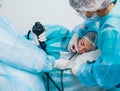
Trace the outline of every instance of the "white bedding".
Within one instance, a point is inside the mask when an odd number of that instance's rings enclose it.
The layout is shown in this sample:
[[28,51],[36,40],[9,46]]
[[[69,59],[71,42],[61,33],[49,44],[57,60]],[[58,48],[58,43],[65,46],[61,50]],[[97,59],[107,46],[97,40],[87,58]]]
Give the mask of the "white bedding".
[[[105,91],[107,90],[97,87],[99,86],[89,87],[85,86],[81,83],[80,82],[77,78],[77,77],[72,74],[71,71],[72,70],[64,70],[63,73],[63,77],[62,82],[63,80],[64,91]],[[86,61],[87,60],[92,61],[96,59],[98,59],[96,58],[100,55],[100,51],[99,50],[95,50],[95,51],[88,52],[80,55],[81,54],[77,54],[71,59],[70,66],[67,68],[71,68],[73,66],[79,65],[85,63]],[[49,73],[49,74],[51,77],[60,88],[61,86],[61,70],[54,70],[50,72]],[[71,54],[67,52],[61,52],[61,57],[59,58],[65,59],[65,60],[70,58],[73,54]],[[53,84],[53,82],[52,84],[50,80],[50,90],[53,91],[58,91],[57,89]],[[44,80],[45,84],[48,82]]]
[[[96,60],[99,56],[100,55],[100,51],[98,48],[97,50],[84,53],[85,54],[77,54],[74,56],[73,57],[70,61],[70,65],[67,67],[70,68],[74,66],[80,66],[78,65],[83,64],[87,62],[88,61],[92,62],[92,61]],[[71,54],[67,52],[61,52],[61,54],[60,58],[63,59],[67,60],[74,54]]]

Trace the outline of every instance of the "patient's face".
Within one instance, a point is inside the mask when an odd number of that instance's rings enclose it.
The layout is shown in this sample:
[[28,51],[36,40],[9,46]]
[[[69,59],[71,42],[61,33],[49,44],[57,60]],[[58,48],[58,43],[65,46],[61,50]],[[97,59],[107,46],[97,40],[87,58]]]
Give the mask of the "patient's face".
[[91,43],[85,38],[82,38],[78,40],[78,44],[77,45],[78,49],[78,53],[82,54],[83,53],[88,52],[93,50],[93,47]]

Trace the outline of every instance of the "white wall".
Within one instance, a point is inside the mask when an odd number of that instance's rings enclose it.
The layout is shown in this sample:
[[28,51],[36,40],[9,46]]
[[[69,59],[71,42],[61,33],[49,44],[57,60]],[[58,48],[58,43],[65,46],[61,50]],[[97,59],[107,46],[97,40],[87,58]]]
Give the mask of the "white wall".
[[69,4],[69,0],[3,0],[3,5],[1,9],[0,10],[0,15],[5,16],[8,20],[12,22],[17,29],[25,33],[30,29],[32,28],[33,24],[37,21],[39,21],[44,24],[59,24],[64,26],[70,29],[72,29],[75,25],[80,23],[83,22],[82,18],[79,17],[75,15],[75,11],[71,8]]

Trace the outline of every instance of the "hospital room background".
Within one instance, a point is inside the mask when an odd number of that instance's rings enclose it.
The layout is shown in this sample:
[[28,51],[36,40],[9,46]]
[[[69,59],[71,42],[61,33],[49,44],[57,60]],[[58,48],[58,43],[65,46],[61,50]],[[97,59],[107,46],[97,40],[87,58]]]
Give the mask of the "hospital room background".
[[32,27],[36,21],[40,21],[43,24],[57,24],[62,25],[66,27],[71,30],[74,26],[83,22],[83,19],[79,17],[75,14],[75,12],[70,6],[68,0],[3,0],[3,5],[1,9],[0,10],[0,15],[4,16],[5,17],[19,30],[24,33],[28,32],[28,30],[32,28]]

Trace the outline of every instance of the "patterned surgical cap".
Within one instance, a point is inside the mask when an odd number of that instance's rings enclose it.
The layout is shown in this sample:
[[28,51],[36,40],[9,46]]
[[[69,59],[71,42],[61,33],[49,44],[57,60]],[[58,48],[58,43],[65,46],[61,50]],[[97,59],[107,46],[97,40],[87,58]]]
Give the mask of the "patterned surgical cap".
[[104,9],[110,5],[111,1],[112,0],[69,0],[70,6],[77,10],[84,11],[94,11]]

